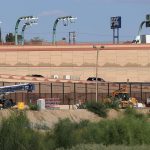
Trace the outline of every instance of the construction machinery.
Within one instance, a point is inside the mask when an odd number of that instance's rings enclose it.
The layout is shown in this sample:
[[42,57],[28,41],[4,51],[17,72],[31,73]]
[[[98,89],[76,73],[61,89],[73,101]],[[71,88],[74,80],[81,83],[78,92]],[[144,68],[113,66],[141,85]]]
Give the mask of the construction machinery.
[[19,91],[23,91],[32,92],[35,88],[34,84],[30,83],[25,83],[27,84],[22,84],[7,86],[0,87],[0,102],[1,108],[6,109],[4,108],[9,108],[15,105],[15,104],[12,99],[8,99],[4,97],[10,93],[13,93]]
[[112,93],[112,97],[117,100],[118,100],[119,104],[119,108],[135,107],[139,106],[138,105],[138,100],[136,98],[132,97],[130,97],[127,91],[127,88],[125,87],[123,88],[119,88],[121,89],[116,90]]

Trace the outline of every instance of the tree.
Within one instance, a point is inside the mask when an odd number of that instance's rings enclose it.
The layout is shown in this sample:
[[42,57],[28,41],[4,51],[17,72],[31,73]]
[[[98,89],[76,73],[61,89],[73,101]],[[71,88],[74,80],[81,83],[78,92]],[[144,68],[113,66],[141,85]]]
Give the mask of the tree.
[[15,40],[13,33],[8,33],[5,38],[6,42],[14,42]]
[[[14,37],[13,33],[8,33],[5,38],[6,42],[15,42],[15,35]],[[21,41],[22,37],[21,35],[18,35],[18,41]]]

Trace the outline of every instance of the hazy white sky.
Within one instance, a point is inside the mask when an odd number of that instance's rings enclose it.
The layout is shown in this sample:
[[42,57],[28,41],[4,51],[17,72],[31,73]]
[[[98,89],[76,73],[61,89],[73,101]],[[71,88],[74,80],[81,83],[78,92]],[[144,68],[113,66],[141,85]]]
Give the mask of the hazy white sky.
[[[98,41],[96,42],[105,41],[112,41],[112,31],[110,28],[110,17],[117,16],[122,16],[122,27],[120,30],[120,40],[132,40],[136,35],[141,21],[145,20],[145,15],[150,13],[150,0],[0,0],[1,4],[0,15],[0,21],[2,21],[1,27],[3,36],[3,39],[8,32],[14,32],[16,22],[19,17],[24,16],[33,15],[39,17],[38,24],[39,25],[35,25],[29,28],[25,31],[25,39],[29,39],[35,37],[39,37],[45,40],[50,41],[52,40],[52,32],[53,24],[56,18],[62,16],[71,15],[78,18],[75,23],[70,23],[67,27],[63,26],[62,22],[59,22],[57,28],[57,40],[61,40],[65,36],[68,40],[69,32],[75,31],[77,35],[77,41],[81,42],[86,41]],[[150,33],[150,29],[145,29],[145,25],[141,34]],[[19,27],[19,32],[21,31],[23,24],[22,22]]]

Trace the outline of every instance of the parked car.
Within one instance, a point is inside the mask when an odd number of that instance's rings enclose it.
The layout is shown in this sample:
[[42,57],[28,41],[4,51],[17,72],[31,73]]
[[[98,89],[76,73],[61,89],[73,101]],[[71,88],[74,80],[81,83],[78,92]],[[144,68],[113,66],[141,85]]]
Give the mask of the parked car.
[[26,76],[33,77],[38,77],[43,78],[44,76],[37,74],[31,74],[33,75],[28,75]]
[[[90,77],[86,80],[89,81],[96,81],[96,77]],[[105,80],[101,78],[98,77],[97,80],[101,82],[105,82]]]

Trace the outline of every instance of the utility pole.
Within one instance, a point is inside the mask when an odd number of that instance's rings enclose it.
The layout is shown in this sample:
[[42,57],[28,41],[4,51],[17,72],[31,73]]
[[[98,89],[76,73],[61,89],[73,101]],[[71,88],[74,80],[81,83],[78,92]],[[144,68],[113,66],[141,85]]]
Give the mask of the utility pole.
[[[2,42],[2,38],[1,27],[0,28],[0,42]],[[0,20],[0,25],[2,23]]]
[[74,45],[76,41],[76,35],[75,31],[73,32],[69,32],[69,44],[73,43]]
[[98,101],[98,67],[99,55],[99,51],[105,48],[103,47],[105,46],[98,47],[94,45],[93,44],[93,48],[97,50],[96,57],[96,96],[95,94],[96,98],[96,104]]

